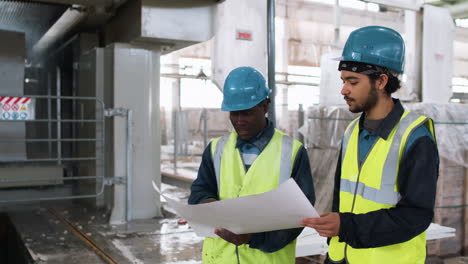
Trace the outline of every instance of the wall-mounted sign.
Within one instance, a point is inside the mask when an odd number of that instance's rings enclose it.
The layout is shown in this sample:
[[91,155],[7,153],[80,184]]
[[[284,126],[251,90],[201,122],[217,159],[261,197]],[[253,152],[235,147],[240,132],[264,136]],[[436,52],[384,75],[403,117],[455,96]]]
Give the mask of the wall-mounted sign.
[[0,120],[34,120],[35,116],[35,100],[29,97],[0,97]]
[[236,39],[243,40],[253,41],[252,40],[252,32],[247,30],[237,30],[236,33]]

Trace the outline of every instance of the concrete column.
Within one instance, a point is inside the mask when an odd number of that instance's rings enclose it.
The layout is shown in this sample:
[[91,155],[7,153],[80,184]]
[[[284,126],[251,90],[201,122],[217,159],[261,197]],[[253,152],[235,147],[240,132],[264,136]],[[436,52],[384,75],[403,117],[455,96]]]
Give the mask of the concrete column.
[[404,25],[405,29],[404,33],[405,45],[405,67],[404,71],[407,77],[405,86],[399,92],[399,97],[405,100],[416,101],[421,101],[421,72],[422,36],[422,31],[420,30],[422,23],[421,18],[422,20],[421,12],[417,12],[409,10],[405,10],[405,23]]
[[[282,72],[287,73],[288,69],[289,53],[289,26],[288,28],[289,22],[288,18],[278,18],[277,16],[276,21],[276,72]],[[289,86],[284,84],[277,84],[277,90],[281,89],[281,93],[282,97],[280,111],[279,119],[277,115],[277,121],[276,126],[285,132],[290,132],[291,137],[294,133],[294,131],[289,131],[290,127],[289,126],[288,103],[288,92]],[[280,75],[279,80],[283,79],[287,80],[286,76]]]
[[[130,109],[133,111],[133,146],[134,150],[132,154],[133,162],[133,171],[131,195],[131,219],[142,219],[161,216],[161,205],[159,197],[152,188],[151,181],[155,181],[159,186],[161,181],[160,168],[160,118],[159,101],[160,53],[155,51],[143,49],[126,44],[115,44],[110,47],[113,54],[114,107]],[[114,121],[114,162],[115,176],[125,176],[126,141],[126,119],[121,117],[116,117]],[[114,210],[120,210],[117,205]]]

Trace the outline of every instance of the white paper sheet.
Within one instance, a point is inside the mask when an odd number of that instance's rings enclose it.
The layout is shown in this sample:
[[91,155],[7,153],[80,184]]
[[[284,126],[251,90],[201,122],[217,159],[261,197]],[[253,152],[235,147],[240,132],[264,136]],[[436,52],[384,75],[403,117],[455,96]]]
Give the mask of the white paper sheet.
[[261,194],[230,199],[210,203],[194,205],[190,205],[176,201],[162,194],[153,181],[153,186],[158,193],[160,193],[169,204],[179,215],[187,220],[198,236],[207,237],[217,237],[214,233],[214,228],[225,228],[237,234],[253,233],[285,229],[301,227],[300,223],[303,218],[310,217],[320,217],[315,209],[293,179],[289,179],[274,190]]

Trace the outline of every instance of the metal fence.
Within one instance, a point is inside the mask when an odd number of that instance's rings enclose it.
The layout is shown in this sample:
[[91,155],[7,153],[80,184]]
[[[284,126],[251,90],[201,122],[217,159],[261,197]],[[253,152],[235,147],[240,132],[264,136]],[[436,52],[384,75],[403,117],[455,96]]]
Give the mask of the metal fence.
[[92,198],[100,195],[104,192],[105,178],[105,104],[97,98],[93,97],[59,96],[28,96],[16,97],[0,96],[0,203],[28,201],[57,200],[79,198]]

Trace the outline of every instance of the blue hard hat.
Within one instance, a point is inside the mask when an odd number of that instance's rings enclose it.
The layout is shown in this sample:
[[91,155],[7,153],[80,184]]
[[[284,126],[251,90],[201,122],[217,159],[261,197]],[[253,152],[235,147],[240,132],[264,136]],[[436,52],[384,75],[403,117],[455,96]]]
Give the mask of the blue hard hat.
[[251,67],[238,67],[230,72],[225,81],[223,89],[223,100],[221,108],[224,111],[239,111],[249,109],[255,106],[268,97],[270,93],[264,78],[260,72]]
[[405,51],[405,47],[404,42],[400,34],[396,31],[387,27],[377,26],[368,26],[352,31],[346,43],[343,51],[341,61],[352,61],[366,63],[384,67],[400,73],[403,72]]

